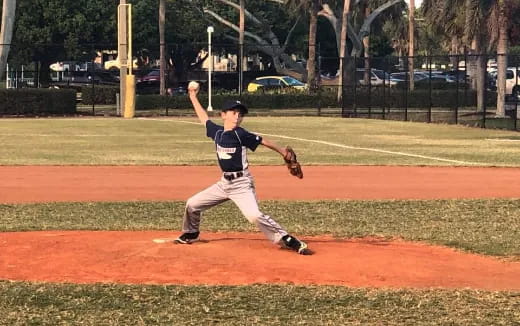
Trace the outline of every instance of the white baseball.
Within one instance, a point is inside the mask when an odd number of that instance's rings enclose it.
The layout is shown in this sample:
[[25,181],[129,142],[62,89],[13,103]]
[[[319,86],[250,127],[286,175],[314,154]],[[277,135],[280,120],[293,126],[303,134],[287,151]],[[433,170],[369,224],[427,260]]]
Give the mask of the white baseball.
[[198,82],[192,81],[190,81],[188,85],[188,89],[198,90],[200,86]]

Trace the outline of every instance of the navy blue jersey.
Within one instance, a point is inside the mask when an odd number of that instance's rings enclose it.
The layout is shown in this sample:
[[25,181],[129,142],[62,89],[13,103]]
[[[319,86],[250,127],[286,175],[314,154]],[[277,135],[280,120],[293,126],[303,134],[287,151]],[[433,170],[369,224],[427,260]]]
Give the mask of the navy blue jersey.
[[233,130],[224,131],[224,127],[216,124],[209,119],[206,123],[206,130],[207,136],[213,139],[215,143],[217,156],[220,167],[225,172],[231,172],[242,171],[248,167],[247,154],[247,149],[254,151],[262,141],[262,137],[249,132],[241,127],[234,128]]

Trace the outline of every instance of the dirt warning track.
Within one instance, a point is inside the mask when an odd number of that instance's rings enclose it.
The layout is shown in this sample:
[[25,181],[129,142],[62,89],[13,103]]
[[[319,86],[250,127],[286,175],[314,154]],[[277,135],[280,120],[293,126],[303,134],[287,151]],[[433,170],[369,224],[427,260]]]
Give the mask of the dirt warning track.
[[[171,242],[155,243],[154,239],[173,239],[180,232],[152,231],[130,232],[70,231],[0,232],[0,279],[11,280],[90,283],[242,285],[260,283],[320,284],[359,287],[410,288],[470,288],[490,290],[520,290],[520,263],[461,252],[453,249],[422,244],[378,239],[335,239],[325,236],[303,238],[316,253],[311,256],[302,256],[280,249],[263,238],[262,234],[202,232],[202,242],[191,245],[176,245]],[[519,168],[460,168],[426,167],[313,166],[304,168],[305,178],[300,180],[290,176],[284,167],[260,167],[251,168],[256,178],[259,199],[302,200],[325,199],[375,199],[520,198]],[[45,166],[0,167],[0,203],[87,201],[183,200],[217,180],[219,171],[216,167],[197,167]],[[172,229],[181,224],[172,217]]]
[[[520,198],[520,168],[498,168],[371,166],[304,166],[304,179],[300,180],[289,175],[285,166],[256,166],[251,168],[256,181],[259,200],[273,199],[310,200],[339,199],[442,199],[479,198]],[[219,169],[215,166],[37,166],[2,166],[0,170],[0,203],[84,201],[184,200],[213,183],[219,178]]]

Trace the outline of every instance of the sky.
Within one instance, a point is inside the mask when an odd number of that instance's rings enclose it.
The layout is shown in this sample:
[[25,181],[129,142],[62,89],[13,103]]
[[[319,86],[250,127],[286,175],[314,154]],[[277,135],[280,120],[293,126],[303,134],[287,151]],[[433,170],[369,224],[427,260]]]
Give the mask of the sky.
[[[415,7],[418,8],[421,6],[422,2],[422,0],[415,0]],[[409,5],[409,0],[405,0],[407,4],[408,3]]]

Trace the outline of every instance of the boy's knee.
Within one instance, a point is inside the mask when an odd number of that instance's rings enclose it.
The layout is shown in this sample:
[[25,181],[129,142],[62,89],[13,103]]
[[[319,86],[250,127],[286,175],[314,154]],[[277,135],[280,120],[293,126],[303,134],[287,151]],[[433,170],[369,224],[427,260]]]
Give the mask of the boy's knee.
[[254,224],[258,224],[259,218],[259,216],[255,215],[248,215],[250,216],[246,216],[246,218],[250,223]]
[[198,211],[199,209],[197,201],[193,196],[186,201],[186,210],[193,211]]

